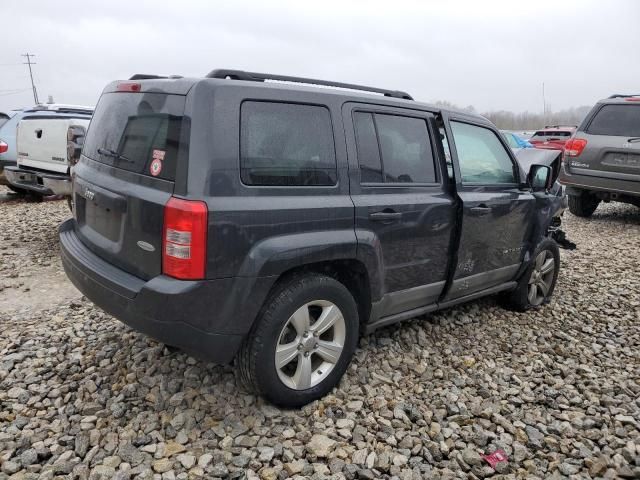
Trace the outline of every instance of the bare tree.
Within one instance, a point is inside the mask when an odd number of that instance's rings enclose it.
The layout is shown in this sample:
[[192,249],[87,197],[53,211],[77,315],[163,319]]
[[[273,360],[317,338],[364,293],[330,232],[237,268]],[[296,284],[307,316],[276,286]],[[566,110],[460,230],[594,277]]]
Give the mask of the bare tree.
[[[546,125],[579,125],[591,108],[590,106],[582,106],[580,107],[573,107],[555,112],[548,109],[546,114],[526,111],[517,113],[504,110],[485,112],[481,114],[495,124],[498,128],[508,130],[534,130],[542,128]],[[441,107],[466,111],[472,113],[476,113],[476,109],[471,105],[464,107],[460,107],[448,101],[436,101],[434,104]]]

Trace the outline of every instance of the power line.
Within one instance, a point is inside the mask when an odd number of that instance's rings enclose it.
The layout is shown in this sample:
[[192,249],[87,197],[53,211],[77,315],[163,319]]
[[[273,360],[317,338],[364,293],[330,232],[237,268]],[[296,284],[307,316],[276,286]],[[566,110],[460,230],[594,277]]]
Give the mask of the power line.
[[28,88],[24,89],[4,90],[0,91],[0,96],[5,96],[18,94],[27,91],[31,89]]
[[31,62],[31,57],[35,57],[35,55],[27,53],[20,55],[27,58],[27,61],[28,62],[24,63],[28,65],[31,81],[33,92],[34,100],[36,105],[39,104],[36,87],[34,83],[32,70],[31,65],[35,65],[36,63],[35,62]]

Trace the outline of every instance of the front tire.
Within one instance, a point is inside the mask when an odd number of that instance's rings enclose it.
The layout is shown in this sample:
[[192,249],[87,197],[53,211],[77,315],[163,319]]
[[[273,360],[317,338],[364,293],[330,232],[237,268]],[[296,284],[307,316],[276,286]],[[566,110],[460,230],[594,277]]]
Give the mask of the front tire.
[[545,238],[538,246],[527,269],[520,279],[515,290],[507,293],[503,298],[506,307],[513,310],[523,312],[531,309],[535,309],[549,303],[554,291],[559,271],[560,262],[559,249],[557,244],[553,239]]
[[348,366],[357,345],[359,324],[356,302],[345,286],[333,278],[317,274],[293,277],[279,285],[267,301],[252,330],[247,337],[236,359],[236,366],[241,383],[250,390],[262,395],[271,402],[282,407],[299,407],[322,397],[337,385]]
[[27,190],[17,187],[14,186],[10,184],[7,184],[6,186],[15,193],[23,196],[27,194],[28,192]]
[[596,196],[587,192],[583,192],[581,195],[568,195],[568,201],[569,211],[573,214],[579,217],[586,218],[590,217],[595,211],[601,201]]

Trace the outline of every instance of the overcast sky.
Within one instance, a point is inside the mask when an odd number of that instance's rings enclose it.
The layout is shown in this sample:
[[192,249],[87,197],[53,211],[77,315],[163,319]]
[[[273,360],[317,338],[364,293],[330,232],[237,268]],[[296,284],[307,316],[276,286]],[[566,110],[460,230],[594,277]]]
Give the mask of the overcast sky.
[[135,73],[166,73],[200,77],[214,68],[234,68],[319,78],[408,91],[422,101],[447,100],[461,106],[473,105],[478,110],[542,111],[542,83],[545,82],[547,104],[554,110],[589,104],[612,93],[640,93],[640,0],[579,1],[419,1],[387,0],[382,2],[346,0],[237,2],[136,0],[70,1],[2,0],[2,39],[0,43],[0,111],[34,104],[27,69],[20,54],[35,53],[34,77],[41,101],[52,95],[57,103],[95,105],[106,82],[126,78]]

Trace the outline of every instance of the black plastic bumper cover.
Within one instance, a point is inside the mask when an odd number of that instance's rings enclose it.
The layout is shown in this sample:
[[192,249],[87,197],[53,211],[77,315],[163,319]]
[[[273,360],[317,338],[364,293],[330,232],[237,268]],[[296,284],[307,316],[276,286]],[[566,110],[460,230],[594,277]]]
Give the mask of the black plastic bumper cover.
[[[182,281],[163,276],[146,281],[121,270],[103,260],[88,249],[75,234],[73,218],[61,224],[59,231],[62,262],[66,273],[72,282],[88,299],[127,325],[164,343],[180,348],[201,358],[217,363],[228,363],[232,360],[249,330],[272,283],[272,279],[228,279],[196,281]],[[244,297],[253,295],[252,302]]]

